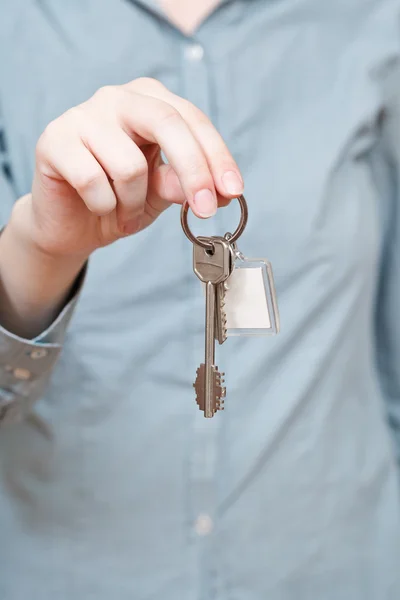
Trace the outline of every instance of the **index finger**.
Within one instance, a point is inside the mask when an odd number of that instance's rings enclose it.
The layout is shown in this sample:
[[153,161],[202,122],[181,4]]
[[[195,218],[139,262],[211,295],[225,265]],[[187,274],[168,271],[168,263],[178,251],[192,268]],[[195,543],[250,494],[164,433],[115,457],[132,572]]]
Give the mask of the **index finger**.
[[193,211],[196,215],[204,218],[212,216],[217,211],[217,196],[213,177],[205,154],[200,144],[179,112],[164,100],[131,92],[125,100],[121,113],[122,124],[130,133],[160,146],[179,179],[184,195]]
[[207,116],[193,104],[171,92],[159,82],[151,79],[143,79],[127,85],[135,89],[140,82],[141,93],[163,100],[175,108],[182,116],[204,152],[218,193],[226,197],[235,197],[241,195],[244,189],[243,179],[237,164],[220,134]]

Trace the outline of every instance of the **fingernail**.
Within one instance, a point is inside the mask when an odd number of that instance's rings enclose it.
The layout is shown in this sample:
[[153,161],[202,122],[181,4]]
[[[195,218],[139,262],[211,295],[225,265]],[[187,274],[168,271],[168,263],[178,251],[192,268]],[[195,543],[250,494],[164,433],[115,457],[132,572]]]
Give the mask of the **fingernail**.
[[222,179],[226,192],[230,195],[238,195],[242,194],[243,190],[243,182],[239,175],[233,171],[226,171],[222,177]]
[[123,233],[126,235],[131,235],[135,233],[140,229],[142,217],[140,215],[124,223],[123,228]]
[[207,189],[205,189],[196,193],[194,197],[194,203],[196,207],[199,214],[204,217],[210,217],[215,214],[217,209],[217,205],[216,200],[211,191]]

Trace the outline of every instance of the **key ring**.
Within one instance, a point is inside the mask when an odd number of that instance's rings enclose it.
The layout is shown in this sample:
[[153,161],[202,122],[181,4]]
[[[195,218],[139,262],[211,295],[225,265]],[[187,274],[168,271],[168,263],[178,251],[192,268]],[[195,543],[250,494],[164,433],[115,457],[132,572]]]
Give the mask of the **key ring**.
[[[187,202],[182,205],[181,212],[181,226],[187,238],[194,244],[196,244],[207,250],[213,250],[213,244],[203,241],[194,235],[190,229],[188,223],[188,210],[189,206]],[[240,194],[237,199],[240,205],[241,211],[241,215],[238,227],[229,238],[229,242],[233,244],[242,234],[247,224],[248,216],[248,210],[247,203],[244,196]]]

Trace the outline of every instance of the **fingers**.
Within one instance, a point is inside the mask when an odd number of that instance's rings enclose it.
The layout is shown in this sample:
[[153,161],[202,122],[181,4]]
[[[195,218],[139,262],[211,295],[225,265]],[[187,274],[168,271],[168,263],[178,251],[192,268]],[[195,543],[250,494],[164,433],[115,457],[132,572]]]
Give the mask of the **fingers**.
[[83,141],[107,174],[110,180],[118,201],[117,210],[118,225],[121,232],[128,233],[140,227],[140,218],[143,212],[147,194],[148,180],[148,164],[144,155],[138,147],[123,130],[106,124],[101,129],[96,122],[88,120],[83,127],[85,132]]
[[[152,222],[167,208],[173,203],[184,203],[185,197],[178,176],[170,165],[163,164],[152,172],[152,176],[149,182],[149,190],[145,207],[145,213],[143,221],[143,227],[147,227]],[[217,198],[219,207],[227,206],[231,200],[218,194]]]
[[163,164],[154,170],[151,180],[151,187],[158,197],[168,204],[175,203],[182,203],[185,201],[185,197],[179,178],[171,165]]
[[184,194],[194,212],[200,217],[208,217],[214,215],[217,209],[217,196],[213,177],[203,150],[183,118],[175,108],[163,101],[153,97],[136,94],[127,94],[120,114],[122,126],[133,136],[137,135],[149,142],[160,146],[179,179]]
[[[37,145],[37,163],[41,172],[55,179],[63,179],[74,188],[89,210],[97,215],[102,216],[116,209],[118,227],[124,234],[139,229],[141,214],[153,219],[172,202],[182,202],[187,199],[194,213],[200,217],[209,217],[216,212],[218,204],[223,205],[243,191],[243,184],[239,169],[221,137],[207,117],[193,105],[170,92],[159,83],[152,80],[138,80],[126,86],[103,88],[84,104],[69,111],[48,126]],[[158,153],[160,147],[168,159],[168,166],[161,163]]]
[[199,143],[205,155],[210,168],[217,191],[223,196],[230,197],[236,197],[243,193],[243,181],[238,167],[221,136],[207,117],[195,106],[183,99],[176,96],[170,100],[180,113]]
[[99,163],[77,135],[66,135],[63,129],[60,133],[58,122],[54,122],[54,124],[50,124],[38,142],[36,150],[36,159],[37,167],[40,173],[50,178],[64,180],[75,189],[89,210],[95,214],[100,216],[108,214],[116,207],[117,199],[105,172]]
[[132,90],[141,92],[162,100],[176,109],[185,121],[203,151],[210,169],[217,192],[226,197],[236,197],[243,193],[243,180],[238,167],[227,147],[222,137],[211,122],[201,110],[186,100],[172,93],[159,82],[151,79],[144,78],[133,82],[126,87]]

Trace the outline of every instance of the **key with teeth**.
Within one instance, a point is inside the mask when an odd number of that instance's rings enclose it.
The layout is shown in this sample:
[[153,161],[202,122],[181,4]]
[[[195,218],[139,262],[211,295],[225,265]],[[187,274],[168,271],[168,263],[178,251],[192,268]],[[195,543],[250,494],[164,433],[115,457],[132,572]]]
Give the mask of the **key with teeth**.
[[233,267],[232,250],[228,241],[223,238],[202,238],[212,245],[213,250],[207,250],[194,243],[193,256],[193,269],[198,278],[206,285],[205,346],[205,362],[201,364],[197,371],[197,376],[194,385],[198,405],[207,419],[213,417],[217,410],[222,409],[225,392],[223,385],[223,375],[215,364],[215,343],[217,315],[218,308],[217,301],[217,289],[230,275]]

